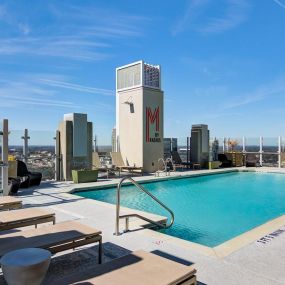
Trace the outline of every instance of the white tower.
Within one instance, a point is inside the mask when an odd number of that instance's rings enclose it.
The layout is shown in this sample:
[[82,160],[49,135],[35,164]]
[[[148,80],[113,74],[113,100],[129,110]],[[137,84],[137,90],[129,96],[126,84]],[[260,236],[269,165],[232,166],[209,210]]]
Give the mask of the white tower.
[[116,123],[117,151],[120,151],[126,164],[140,166],[147,172],[155,171],[157,168],[157,162],[159,158],[163,157],[163,92],[161,89],[161,71],[160,66],[156,66],[144,63],[143,61],[139,61],[117,68],[116,71]]

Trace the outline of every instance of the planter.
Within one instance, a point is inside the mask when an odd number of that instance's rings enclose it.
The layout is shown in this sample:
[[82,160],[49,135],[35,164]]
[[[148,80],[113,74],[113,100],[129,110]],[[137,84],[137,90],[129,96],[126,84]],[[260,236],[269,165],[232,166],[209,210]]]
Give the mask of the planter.
[[209,169],[218,169],[220,167],[221,163],[220,161],[211,161],[210,163],[209,161],[208,168]]
[[98,177],[98,170],[72,170],[72,178],[74,183],[81,183],[92,182],[96,182]]

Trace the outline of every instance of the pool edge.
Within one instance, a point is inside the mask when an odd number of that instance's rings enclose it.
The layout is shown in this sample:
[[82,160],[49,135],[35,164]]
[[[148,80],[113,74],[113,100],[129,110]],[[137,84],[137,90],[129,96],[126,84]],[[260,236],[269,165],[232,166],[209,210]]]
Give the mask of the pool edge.
[[[152,230],[146,228],[139,232],[139,234],[145,235],[157,238],[160,241],[164,241],[196,251],[206,256],[218,258],[223,258],[228,256],[238,250],[277,230],[285,225],[285,215],[283,215],[278,217],[239,235],[215,247],[210,247],[197,243],[189,241]],[[234,172],[253,172],[276,173],[283,174],[285,173],[277,170],[271,171],[265,168],[248,168],[243,167],[239,168],[221,169],[209,172],[209,171],[186,173],[168,177],[142,177],[138,182],[151,182],[168,180],[186,178]],[[95,188],[96,190],[113,187],[117,185],[116,181],[111,183],[98,185],[93,183],[90,185],[75,185],[69,192],[69,194],[74,195],[78,197],[75,193],[79,191],[87,191]],[[102,203],[112,205],[112,204],[100,201]],[[133,210],[133,209],[125,207],[126,209]],[[140,211],[143,213],[150,214],[146,212]],[[126,183],[127,185],[131,183]]]

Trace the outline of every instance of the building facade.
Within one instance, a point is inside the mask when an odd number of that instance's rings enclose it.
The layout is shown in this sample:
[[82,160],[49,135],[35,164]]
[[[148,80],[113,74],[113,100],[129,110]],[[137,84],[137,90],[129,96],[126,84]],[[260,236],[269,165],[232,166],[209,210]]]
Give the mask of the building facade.
[[116,128],[115,126],[112,130],[111,144],[112,146],[112,152],[116,152],[117,150],[117,142],[116,144],[117,137],[116,132]]
[[158,159],[163,157],[163,92],[161,89],[161,71],[160,66],[156,66],[144,63],[143,61],[139,61],[117,68],[116,71],[116,135],[117,151],[120,151],[126,165],[134,165],[142,167],[144,171],[149,172],[157,170],[158,166]]
[[198,124],[196,125],[192,125],[191,133],[190,148],[190,154],[191,162],[196,163],[200,163],[202,167],[206,167],[208,166],[209,158],[209,133],[208,126],[204,124]]
[[177,146],[178,139],[176,138],[164,138],[164,158],[168,158],[171,157],[171,153],[174,151],[177,152],[178,150],[178,144]]
[[60,122],[59,125],[56,138],[56,142],[57,168],[57,173],[56,175],[58,180],[72,180],[71,170],[80,169],[92,169],[92,151],[93,129],[92,122],[87,122],[87,114],[71,113],[73,114],[65,114],[63,121]]

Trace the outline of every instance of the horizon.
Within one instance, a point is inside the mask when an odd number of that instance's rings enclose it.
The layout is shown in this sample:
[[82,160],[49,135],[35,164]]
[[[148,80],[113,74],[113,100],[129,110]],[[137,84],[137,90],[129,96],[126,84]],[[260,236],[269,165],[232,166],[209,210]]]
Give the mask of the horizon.
[[[285,103],[285,60],[284,56],[285,40],[282,36],[285,23],[285,2],[273,0],[267,1],[223,0],[218,4],[212,0],[192,0],[176,3],[164,0],[163,4],[149,1],[134,3],[128,0],[117,2],[84,1],[80,3],[76,1],[49,1],[40,3],[34,0],[27,3],[3,0],[0,5],[0,40],[1,80],[0,95],[1,117],[9,119],[9,128],[18,130],[27,128],[31,131],[55,132],[58,124],[65,113],[80,112],[88,114],[88,120],[93,122],[99,145],[109,145],[111,141],[111,133],[115,123],[115,68],[141,59],[150,64],[159,64],[162,69],[162,89],[164,93],[164,137],[186,138],[190,134],[191,124],[205,123],[216,137],[240,137],[245,136],[258,137],[262,135],[269,137],[285,136],[285,126],[282,121]],[[42,142],[53,139],[43,135]]]

